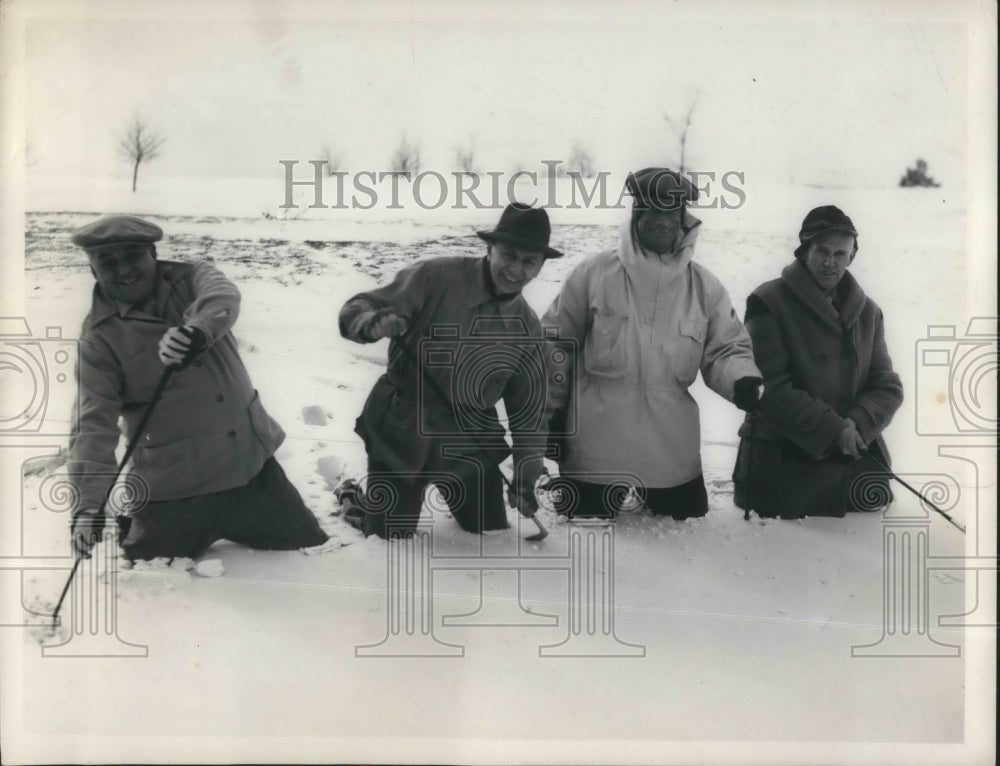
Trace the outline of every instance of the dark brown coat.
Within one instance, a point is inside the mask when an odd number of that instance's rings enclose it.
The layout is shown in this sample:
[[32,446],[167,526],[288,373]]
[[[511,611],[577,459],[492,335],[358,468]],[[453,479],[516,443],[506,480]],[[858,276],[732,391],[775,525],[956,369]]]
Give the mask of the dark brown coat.
[[753,343],[755,360],[765,379],[765,392],[758,413],[748,414],[739,432],[741,439],[734,476],[736,504],[765,516],[843,515],[850,509],[871,510],[891,500],[887,479],[869,459],[854,461],[840,454],[835,441],[851,416],[870,451],[888,465],[889,454],[881,434],[901,404],[904,392],[885,345],[882,312],[866,295],[848,271],[838,286],[834,305],[817,286],[802,263],[797,260],[783,270],[781,278],[761,285],[748,298],[745,322]]
[[[415,263],[399,272],[390,284],[356,295],[345,303],[338,318],[343,337],[362,343],[371,342],[362,331],[377,311],[388,308],[408,320],[408,332],[390,341],[388,370],[374,385],[355,428],[365,443],[369,459],[404,476],[453,472],[458,462],[486,458],[497,465],[513,452],[518,477],[532,485],[541,473],[546,432],[544,425],[546,370],[541,349],[545,345],[537,316],[520,295],[503,301],[490,292],[484,259],[461,257],[439,257]],[[503,400],[514,449],[509,447],[495,407]],[[485,520],[488,530],[507,526],[501,504],[498,518]]]

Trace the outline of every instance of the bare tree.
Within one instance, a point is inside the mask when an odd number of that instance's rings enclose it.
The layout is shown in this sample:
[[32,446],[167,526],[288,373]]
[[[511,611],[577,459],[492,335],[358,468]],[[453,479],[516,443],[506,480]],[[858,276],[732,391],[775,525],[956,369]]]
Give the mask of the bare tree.
[[676,121],[667,114],[664,114],[664,119],[678,138],[680,145],[680,166],[677,171],[682,174],[686,169],[686,147],[688,135],[693,115],[697,104],[698,93],[692,99],[686,113],[682,119]]
[[584,178],[592,178],[595,174],[594,161],[589,148],[578,142],[573,144],[565,172],[578,174]]
[[390,171],[399,174],[404,174],[410,177],[415,174],[418,174],[420,169],[420,150],[418,145],[409,143],[404,133],[392,157],[390,165]]
[[329,142],[322,148],[321,158],[326,162],[325,171],[327,176],[333,176],[336,172],[340,170],[342,163],[342,159],[340,155],[334,153]]
[[156,158],[165,140],[153,132],[141,118],[136,117],[119,142],[118,146],[121,153],[133,163],[132,191],[136,191],[138,170],[141,163]]
[[457,147],[455,151],[456,161],[459,169],[464,173],[468,173],[473,174],[477,172],[475,165],[475,151],[471,142],[467,145]]

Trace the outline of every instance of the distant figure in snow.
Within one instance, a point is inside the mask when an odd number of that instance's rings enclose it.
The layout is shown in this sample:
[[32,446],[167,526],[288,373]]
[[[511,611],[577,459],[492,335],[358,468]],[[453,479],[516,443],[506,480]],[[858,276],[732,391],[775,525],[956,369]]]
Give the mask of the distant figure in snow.
[[[81,497],[72,519],[73,548],[87,557],[106,521],[99,511],[115,471],[120,415],[124,420],[129,441],[138,440],[131,471],[148,490],[148,502],[134,509],[122,526],[121,548],[128,559],[199,556],[214,542],[223,538],[259,549],[291,549],[319,545],[328,539],[272,455],[285,437],[277,423],[266,413],[243,365],[230,330],[237,318],[241,296],[235,286],[210,264],[158,261],[155,244],[164,234],[157,225],[136,217],[117,215],[99,219],[77,230],[71,241],[85,250],[95,280],[91,310],[85,318],[79,344],[79,421],[73,424],[68,469]],[[175,370],[143,433],[135,431],[167,366]]]
[[514,203],[505,208],[495,229],[477,233],[488,244],[485,258],[439,257],[418,262],[400,271],[389,285],[353,296],[343,307],[338,318],[343,337],[363,344],[390,337],[388,370],[374,386],[355,427],[366,446],[368,458],[368,490],[353,499],[354,487],[343,487],[338,497],[355,503],[344,518],[370,535],[409,535],[417,525],[427,484],[439,486],[458,525],[472,533],[508,528],[499,464],[511,453],[495,405],[503,400],[513,441],[514,469],[513,500],[522,514],[532,516],[538,509],[533,487],[542,471],[545,435],[544,343],[538,318],[520,293],[538,274],[547,259],[562,256],[549,246],[550,224],[545,210]]
[[744,410],[756,404],[762,379],[753,359],[749,336],[736,316],[725,288],[706,268],[692,260],[701,223],[686,210],[699,193],[682,175],[665,168],[648,168],[628,175],[627,187],[634,199],[631,213],[621,226],[618,248],[589,257],[573,270],[542,320],[544,325],[558,325],[560,339],[578,344],[580,355],[566,354],[575,367],[566,371],[566,385],[555,391],[550,433],[568,435],[561,445],[556,437],[561,478],[573,490],[563,493],[575,507],[560,507],[568,516],[615,516],[625,500],[608,490],[614,474],[632,474],[642,484],[634,489],[652,512],[680,519],[703,516],[709,509],[700,456],[699,407],[687,391],[700,370],[708,387]]
[[736,506],[770,517],[797,518],[810,515],[843,516],[847,510],[874,510],[892,501],[887,479],[863,475],[885,473],[865,455],[868,450],[889,466],[890,458],[882,434],[904,399],[901,381],[893,369],[884,338],[882,313],[847,270],[858,250],[858,235],[850,218],[833,205],[812,209],[803,220],[794,261],[783,269],[780,278],[762,284],[748,297],[745,320],[765,383],[765,392],[756,412],[749,412],[739,432],[741,439],[734,475]]
[[931,177],[927,175],[927,163],[922,159],[917,159],[915,168],[908,168],[905,174],[900,180],[899,185],[902,187],[937,187],[941,185]]

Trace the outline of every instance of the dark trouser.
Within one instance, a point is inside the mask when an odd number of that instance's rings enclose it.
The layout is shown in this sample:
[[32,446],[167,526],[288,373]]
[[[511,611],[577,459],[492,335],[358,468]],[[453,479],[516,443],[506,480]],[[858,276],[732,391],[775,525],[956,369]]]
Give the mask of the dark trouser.
[[151,502],[132,516],[129,532],[121,544],[125,556],[131,560],[161,557],[199,557],[215,540],[226,539],[256,549],[288,550],[322,544],[329,539],[273,457],[266,461],[261,470],[249,483],[240,487],[178,500]]
[[[564,486],[555,505],[556,511],[571,518],[615,518],[628,494],[622,486],[591,483],[568,477],[560,477],[552,487]],[[702,474],[686,483],[669,488],[635,488],[640,500],[656,515],[669,515],[676,520],[704,516],[708,509],[708,497]]]
[[500,469],[494,464],[471,463],[458,460],[450,462],[447,471],[423,471],[406,474],[394,473],[383,464],[370,458],[364,504],[363,532],[367,535],[375,534],[382,538],[411,535],[416,527],[423,503],[424,489],[431,484],[438,488],[453,517],[463,530],[474,533],[508,528]]

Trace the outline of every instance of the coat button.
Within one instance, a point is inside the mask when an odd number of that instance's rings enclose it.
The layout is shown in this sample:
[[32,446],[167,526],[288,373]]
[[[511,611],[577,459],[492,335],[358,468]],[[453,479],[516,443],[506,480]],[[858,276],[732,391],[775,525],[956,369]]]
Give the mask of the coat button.
[[878,411],[875,415],[875,421],[878,423],[882,423],[884,419],[883,413],[879,412]]
[[224,401],[224,397],[221,393],[216,395],[216,401],[220,403]]
[[228,432],[228,436],[231,438],[235,438],[236,436],[237,435],[235,430],[231,430]]
[[199,360],[197,360],[193,363],[195,367],[200,367],[202,366],[202,362]]

